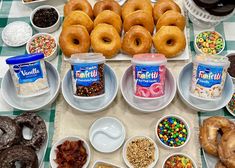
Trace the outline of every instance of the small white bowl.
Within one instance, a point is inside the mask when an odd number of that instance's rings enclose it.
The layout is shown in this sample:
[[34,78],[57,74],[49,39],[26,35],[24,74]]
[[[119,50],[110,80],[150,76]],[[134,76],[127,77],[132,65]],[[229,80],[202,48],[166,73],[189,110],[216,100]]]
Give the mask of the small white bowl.
[[170,157],[175,156],[182,156],[186,157],[190,159],[193,165],[193,168],[197,168],[197,164],[195,162],[189,155],[182,153],[174,153],[170,155],[164,160],[164,161],[162,165],[162,168],[166,168],[164,167],[165,165],[165,163]]
[[56,45],[54,51],[51,53],[52,54],[46,57],[43,58],[47,61],[50,61],[56,58],[57,56],[58,50],[58,46],[56,38],[50,34],[46,33],[39,33],[37,34],[36,34],[33,36],[31,38],[27,43],[26,46],[26,50],[28,54],[30,54],[29,47],[30,44],[33,40],[34,39],[39,36],[46,35],[52,37],[54,40]]
[[168,106],[174,98],[176,93],[176,81],[173,75],[169,69],[167,67],[166,70],[165,91],[165,95],[156,99],[146,99],[136,98],[134,94],[133,87],[134,87],[133,80],[133,75],[132,66],[131,66],[127,68],[122,77],[120,86],[122,94],[126,102],[132,107],[137,110],[141,112],[147,113],[156,112],[161,110]]
[[102,164],[110,166],[113,168],[123,168],[115,164],[105,161],[101,160],[97,160],[97,162],[96,160],[92,167],[93,168],[98,168],[95,166],[99,166],[100,164],[104,165]]
[[84,168],[88,167],[89,163],[90,163],[90,159],[91,155],[89,144],[83,139],[77,136],[67,136],[69,137],[65,137],[59,140],[52,146],[50,154],[50,164],[52,168],[57,168],[58,166],[59,165],[55,162],[56,156],[56,150],[57,146],[61,145],[62,144],[66,141],[68,140],[69,141],[76,141],[80,140],[84,142],[83,144],[86,150],[87,155],[88,154],[86,163],[84,164],[82,168]]
[[[231,56],[235,57],[235,53],[231,53],[225,56],[229,57]],[[233,77],[230,75],[232,79],[234,84],[235,84],[235,77]]]
[[[35,30],[39,32],[50,33],[55,32],[60,26],[60,14],[58,10],[54,7],[49,5],[43,5],[41,6],[40,6],[34,9],[31,14],[30,17],[30,22],[32,26],[33,26]],[[56,23],[53,25],[49,27],[43,28],[37,26],[33,23],[33,19],[34,15],[38,10],[43,9],[49,9],[47,8],[51,8],[55,9],[58,15],[58,19]]]
[[121,121],[113,117],[104,117],[95,121],[90,128],[89,134],[89,138],[92,145],[97,151],[104,153],[110,153],[115,151],[121,147],[125,140],[126,132],[125,133],[125,128]]
[[199,32],[196,36],[195,34],[194,44],[194,48],[197,54],[207,54],[209,53],[205,53],[201,51],[198,47],[196,43],[196,40],[199,34],[206,32],[216,32],[223,40],[223,47],[220,52],[216,53],[218,55],[223,52],[223,51],[225,47],[225,39],[224,38],[219,32],[215,31],[205,30],[207,31],[203,31]]
[[[177,115],[167,115],[159,119],[155,127],[155,130],[154,130],[156,138],[159,144],[163,147],[169,150],[175,149],[179,150],[177,149],[181,149],[189,142],[191,135],[190,129],[188,123],[181,117]],[[176,147],[172,147],[168,146],[161,141],[157,133],[157,130],[158,126],[163,119],[168,118],[170,117],[173,117],[181,121],[185,124],[188,134],[187,138],[184,144],[180,146]]]
[[154,140],[147,136],[142,135],[138,136],[135,136],[128,139],[124,145],[123,150],[123,154],[122,152],[123,158],[124,161],[127,166],[127,167],[132,168],[133,168],[133,167],[129,161],[128,160],[126,154],[127,147],[130,142],[136,139],[142,138],[146,138],[148,139],[154,144],[155,148],[155,161],[147,168],[154,168],[159,158],[159,151],[158,147],[155,142]]

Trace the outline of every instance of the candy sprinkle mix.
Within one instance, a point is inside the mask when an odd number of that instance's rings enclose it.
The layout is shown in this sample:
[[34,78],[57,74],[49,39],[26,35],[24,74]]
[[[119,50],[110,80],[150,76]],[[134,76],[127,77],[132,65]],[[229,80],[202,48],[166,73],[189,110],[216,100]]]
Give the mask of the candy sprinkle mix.
[[217,32],[213,31],[207,31],[199,34],[196,39],[196,44],[199,49],[200,50],[204,53],[209,54],[216,54],[220,52],[224,47],[224,43],[223,39]]
[[234,92],[233,96],[228,105],[229,109],[235,114],[235,94]]
[[38,36],[33,39],[29,46],[29,52],[32,53],[44,53],[44,56],[47,57],[49,56],[54,52],[56,45],[54,38],[50,37],[52,36],[46,35],[40,35],[42,36]]
[[167,160],[164,165],[164,168],[194,168],[192,161],[187,157],[178,155],[174,155],[176,156],[172,156],[168,159]]
[[170,147],[178,147],[182,145],[186,142],[188,134],[188,133],[187,129],[184,123],[178,119],[174,117],[170,117],[162,120],[158,126],[157,130],[157,134],[162,143]]

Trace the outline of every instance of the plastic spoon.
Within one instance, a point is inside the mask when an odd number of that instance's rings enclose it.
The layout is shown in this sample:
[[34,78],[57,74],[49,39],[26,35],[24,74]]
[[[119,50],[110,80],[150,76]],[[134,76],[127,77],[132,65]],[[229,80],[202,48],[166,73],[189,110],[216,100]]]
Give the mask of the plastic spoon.
[[96,134],[100,133],[104,134],[109,137],[113,139],[116,139],[120,137],[121,135],[121,131],[116,129],[113,127],[104,127],[98,130],[94,131],[92,138],[93,139]]

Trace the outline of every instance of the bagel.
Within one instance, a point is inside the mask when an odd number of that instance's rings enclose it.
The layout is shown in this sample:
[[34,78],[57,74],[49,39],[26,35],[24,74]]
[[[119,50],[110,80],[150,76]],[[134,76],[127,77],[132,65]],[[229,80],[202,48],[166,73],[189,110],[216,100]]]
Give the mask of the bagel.
[[119,3],[114,0],[102,0],[98,1],[94,6],[93,11],[95,17],[97,17],[99,13],[100,13],[105,10],[110,10],[116,13],[121,17],[122,10],[120,5],[119,4]]
[[122,48],[122,50],[129,54],[129,55],[133,55],[143,53],[149,53],[152,45],[152,40],[151,35],[144,27],[136,25],[136,26],[131,27],[131,28],[125,35],[123,39]]
[[103,23],[109,24],[113,26],[117,31],[120,35],[122,28],[122,21],[120,16],[114,12],[109,10],[105,10],[103,11],[98,15],[94,21],[94,26],[95,28],[98,24]]
[[107,57],[105,58],[110,58],[116,54],[118,53],[118,52],[121,48],[121,40],[120,36],[116,30],[112,25],[105,24],[101,23],[103,24],[98,24],[94,29],[91,34],[91,45],[94,51],[102,54]]
[[67,2],[64,7],[64,16],[67,17],[65,16],[69,15],[69,13],[73,11],[78,10],[85,12],[90,18],[93,18],[93,12],[92,7],[88,1],[86,0],[71,0]]
[[169,10],[173,10],[177,12],[181,13],[181,10],[179,6],[172,0],[158,0],[157,3],[155,3],[153,10],[153,14],[155,22],[157,22],[157,21],[165,12]]
[[163,54],[167,57],[170,58],[175,57],[182,53],[184,50],[186,46],[186,39],[184,34],[178,27],[174,26],[162,26],[153,37],[154,48],[155,47],[157,51],[158,52]]
[[73,54],[78,53],[85,53],[89,51],[90,45],[90,37],[88,32],[84,26],[78,25],[74,25],[72,26],[63,28],[59,38],[59,42],[61,49],[65,56],[69,57]]
[[172,10],[165,12],[158,20],[156,26],[156,30],[158,30],[163,26],[176,26],[178,27],[183,31],[185,27],[186,23],[185,17],[178,12],[176,12]]
[[139,25],[144,27],[152,34],[154,30],[154,22],[152,16],[148,16],[150,15],[144,11],[140,10],[138,11],[134,11],[136,12],[131,13],[125,17],[124,24],[124,30],[125,32],[129,31],[132,26]]
[[81,25],[85,27],[89,33],[92,31],[93,27],[93,22],[87,14],[81,11],[73,11],[66,17],[65,18],[63,24],[63,28],[73,25]]

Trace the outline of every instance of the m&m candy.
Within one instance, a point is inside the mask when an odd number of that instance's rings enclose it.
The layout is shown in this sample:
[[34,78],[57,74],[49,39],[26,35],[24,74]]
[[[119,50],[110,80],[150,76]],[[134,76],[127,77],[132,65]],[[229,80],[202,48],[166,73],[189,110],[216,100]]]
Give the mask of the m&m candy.
[[169,117],[164,119],[159,123],[159,124],[157,128],[157,135],[162,143],[170,147],[178,147],[184,144],[186,141],[188,137],[188,131],[186,126],[184,122],[183,122],[177,118],[173,117]]

